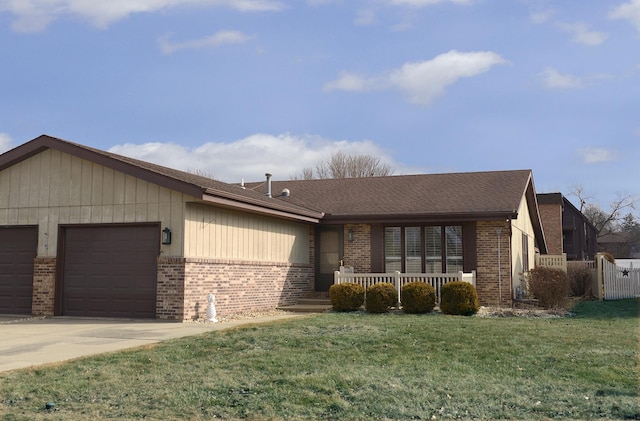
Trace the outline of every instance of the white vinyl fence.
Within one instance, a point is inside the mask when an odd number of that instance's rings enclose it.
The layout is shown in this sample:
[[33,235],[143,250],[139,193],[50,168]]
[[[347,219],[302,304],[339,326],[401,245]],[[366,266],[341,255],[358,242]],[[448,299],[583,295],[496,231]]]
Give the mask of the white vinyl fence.
[[631,298],[640,298],[640,268],[634,268],[632,263],[629,267],[618,266],[602,258],[602,267],[604,294],[604,300],[615,300]]
[[411,282],[424,282],[429,284],[435,289],[436,295],[436,302],[440,304],[440,288],[446,283],[454,281],[462,281],[470,283],[475,287],[476,283],[476,270],[469,273],[460,272],[444,274],[442,273],[402,273],[397,271],[392,273],[356,273],[345,271],[336,271],[334,274],[334,284],[347,283],[355,283],[360,285],[366,289],[370,286],[379,283],[389,283],[395,285],[398,295],[398,300],[401,300],[401,290],[404,285]]

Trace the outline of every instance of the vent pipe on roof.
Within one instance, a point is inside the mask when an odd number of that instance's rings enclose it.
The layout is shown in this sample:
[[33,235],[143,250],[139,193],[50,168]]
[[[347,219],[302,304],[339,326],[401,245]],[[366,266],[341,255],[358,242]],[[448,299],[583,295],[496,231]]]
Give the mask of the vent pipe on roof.
[[267,173],[264,175],[266,176],[267,184],[267,191],[266,196],[270,198],[272,197],[271,179],[272,175],[273,174]]

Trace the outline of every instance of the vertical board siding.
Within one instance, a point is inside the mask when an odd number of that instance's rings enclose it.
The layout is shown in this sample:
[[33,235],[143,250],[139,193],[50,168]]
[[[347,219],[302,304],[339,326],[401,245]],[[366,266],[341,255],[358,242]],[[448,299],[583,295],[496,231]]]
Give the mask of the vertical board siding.
[[90,224],[140,222],[160,222],[163,227],[170,227],[173,233],[173,243],[169,246],[163,246],[163,255],[182,255],[182,233],[184,214],[184,204],[194,198],[147,182],[89,161],[58,151],[49,149],[0,171],[0,225],[39,225],[38,257],[56,257],[58,224]]
[[268,218],[246,213],[225,209],[206,206],[190,202],[186,207],[185,238],[185,256],[194,258],[225,259],[249,261],[265,261],[309,264],[309,241],[300,241],[309,237],[309,229],[306,224]]

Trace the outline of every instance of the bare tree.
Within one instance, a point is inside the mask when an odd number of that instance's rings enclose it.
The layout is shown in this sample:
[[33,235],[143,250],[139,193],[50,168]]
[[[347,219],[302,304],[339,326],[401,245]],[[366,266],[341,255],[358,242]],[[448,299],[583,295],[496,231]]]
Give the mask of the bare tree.
[[303,169],[301,174],[292,177],[292,179],[302,179],[306,180],[313,179],[357,178],[362,177],[366,177],[385,176],[392,175],[394,171],[390,165],[384,163],[377,157],[370,155],[362,155],[348,154],[341,151],[337,151],[327,161],[319,161],[314,168],[308,167]]
[[217,180],[214,174],[208,170],[200,169],[190,169],[185,172],[195,175],[208,178],[215,180]]
[[578,198],[580,202],[580,210],[596,229],[598,235],[613,232],[620,228],[620,223],[624,220],[623,212],[626,210],[635,209],[635,199],[630,195],[620,195],[610,203],[608,211],[603,210],[598,204],[589,202],[593,196],[586,194],[581,186],[574,186],[573,190],[569,194]]

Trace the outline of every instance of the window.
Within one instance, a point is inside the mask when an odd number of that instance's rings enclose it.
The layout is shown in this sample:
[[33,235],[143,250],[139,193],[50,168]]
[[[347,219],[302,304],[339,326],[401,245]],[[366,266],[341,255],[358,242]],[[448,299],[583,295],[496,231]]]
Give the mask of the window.
[[397,226],[393,227],[385,227],[385,236],[384,240],[385,252],[385,272],[399,271],[409,273],[454,273],[463,270],[463,245],[462,226],[412,226],[404,227]]
[[385,268],[386,272],[402,271],[401,236],[401,231],[400,227],[387,227],[385,230]]
[[462,226],[445,226],[446,238],[446,273],[455,273],[463,270],[463,253],[462,230]]
[[427,226],[425,229],[425,248],[426,252],[425,261],[426,259],[425,269],[426,273],[438,273],[442,272],[442,248],[441,233],[442,227],[438,226]]
[[422,258],[421,235],[421,227],[405,227],[405,272],[410,273],[422,273]]
[[522,268],[523,272],[528,272],[529,270],[529,251],[528,236],[524,233],[522,233],[522,257],[523,261],[522,265],[523,269]]

